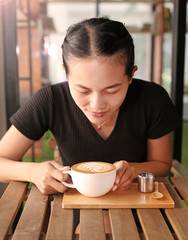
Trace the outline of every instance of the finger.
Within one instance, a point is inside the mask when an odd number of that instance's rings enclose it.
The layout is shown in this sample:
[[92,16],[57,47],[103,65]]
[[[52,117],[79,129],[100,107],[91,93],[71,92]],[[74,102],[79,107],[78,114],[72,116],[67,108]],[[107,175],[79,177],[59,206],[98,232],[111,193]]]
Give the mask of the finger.
[[112,186],[112,191],[116,191],[118,189],[119,185],[119,184],[121,181],[121,179],[123,175],[125,170],[122,166],[123,166],[123,164],[119,162],[117,162],[113,164],[116,166],[116,170],[117,169],[115,182],[113,188]]
[[66,191],[67,187],[60,182],[53,179],[50,181],[50,187],[51,187],[57,191],[58,192],[64,193]]
[[120,184],[119,182],[118,188],[122,188],[123,187],[127,188],[127,186],[131,185],[131,184],[134,179],[134,174],[135,176],[134,171],[135,171],[134,168],[135,167],[133,167],[129,165],[128,165],[124,174],[121,179]]
[[126,170],[126,168],[128,164],[126,161],[117,161],[119,162],[115,162],[114,164],[117,170],[116,174],[116,178],[115,183],[117,185],[119,184],[123,175]]
[[129,179],[121,184],[121,185],[118,186],[118,190],[126,190],[130,188],[132,184],[132,178]]
[[129,185],[118,188],[117,191],[121,191],[119,192],[124,191],[125,191],[131,188],[132,185],[132,181]]
[[134,178],[134,168],[131,166],[130,166],[128,162],[124,161],[119,161],[121,162],[116,162],[115,164],[118,170],[117,177],[116,182],[115,180],[115,185],[113,186],[112,191],[116,191],[118,189],[125,189],[129,188],[129,187],[132,182]]
[[126,181],[122,181],[122,183],[118,185],[114,185],[112,189],[112,191],[123,191],[129,189],[131,187],[133,179],[131,178]]
[[[61,172],[61,174],[58,179],[60,181],[65,181],[69,179],[69,175],[68,174],[64,174],[64,172],[62,175],[63,170],[64,171],[70,170],[70,166],[64,166],[60,164],[55,161],[50,161],[50,164],[53,165],[54,169],[55,168]],[[54,177],[56,178],[55,175]]]
[[67,188],[63,184],[58,181],[56,181],[52,178],[50,182],[47,184],[40,186],[39,185],[39,190],[44,194],[53,194],[59,192],[63,193],[65,192]]
[[132,173],[130,168],[126,168],[126,169],[120,180],[119,184],[118,185],[119,187],[123,184],[129,181],[130,179],[132,182],[133,177],[132,179]]
[[49,163],[59,170],[61,171],[65,170],[69,170],[71,168],[68,166],[64,166],[55,161],[49,161]]
[[[55,167],[53,166],[55,165],[51,164],[51,167],[49,171],[51,177],[53,177],[56,181],[58,180],[59,182],[66,181],[68,178],[68,174],[65,174],[61,171]],[[66,169],[65,167],[64,169]]]

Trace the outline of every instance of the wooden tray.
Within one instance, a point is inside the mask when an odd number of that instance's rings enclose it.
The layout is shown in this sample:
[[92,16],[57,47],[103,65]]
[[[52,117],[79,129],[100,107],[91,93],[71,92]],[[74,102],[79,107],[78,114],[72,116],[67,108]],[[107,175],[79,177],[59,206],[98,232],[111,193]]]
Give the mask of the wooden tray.
[[175,205],[173,200],[170,195],[165,186],[164,183],[159,183],[159,188],[160,192],[162,192],[164,196],[163,198],[158,200],[154,199],[151,197],[151,193],[142,193],[138,191],[138,183],[133,183],[131,188],[128,190],[120,192],[116,191],[117,192],[110,192],[105,195],[104,196],[95,198],[87,197],[79,193],[77,190],[73,189],[68,189],[64,194],[62,205],[63,208],[71,208],[75,209],[88,208],[174,208]]

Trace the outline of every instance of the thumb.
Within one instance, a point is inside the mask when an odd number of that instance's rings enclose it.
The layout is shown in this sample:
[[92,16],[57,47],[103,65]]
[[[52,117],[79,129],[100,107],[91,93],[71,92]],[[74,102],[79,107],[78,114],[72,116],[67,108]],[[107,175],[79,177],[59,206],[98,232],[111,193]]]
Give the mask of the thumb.
[[117,172],[115,183],[116,184],[118,185],[125,171],[126,171],[127,165],[128,164],[127,161],[118,161],[113,164],[116,166]]
[[50,161],[51,165],[60,171],[70,170],[69,169],[71,168],[68,166],[64,166],[55,161]]

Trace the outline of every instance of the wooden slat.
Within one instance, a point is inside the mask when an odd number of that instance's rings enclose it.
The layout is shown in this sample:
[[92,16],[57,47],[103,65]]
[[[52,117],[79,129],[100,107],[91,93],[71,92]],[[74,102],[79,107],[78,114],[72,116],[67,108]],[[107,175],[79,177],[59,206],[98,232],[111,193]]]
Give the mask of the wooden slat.
[[188,236],[188,229],[187,225],[188,217],[188,210],[184,204],[183,203],[176,191],[174,190],[169,182],[167,182],[166,185],[167,188],[175,203],[175,208],[173,209],[165,209],[165,211],[166,215],[174,230],[174,231],[178,237],[179,240],[187,240]]
[[165,184],[166,188],[173,199],[175,204],[175,208],[185,208],[185,206],[182,202],[179,196],[175,190],[172,185],[168,180],[167,178],[157,178],[158,181],[161,181]]
[[176,187],[178,191],[186,202],[188,203],[188,177],[180,177],[176,176],[178,177],[172,177],[171,179],[172,181]]
[[110,209],[109,212],[110,219],[112,232],[113,236],[113,240],[138,240],[140,239],[136,225],[133,217],[132,212],[130,209]]
[[80,240],[102,240],[106,240],[104,225],[104,223],[102,209],[96,210],[98,209],[81,209],[80,212]]
[[160,240],[174,240],[174,239],[163,217],[159,209],[137,209],[137,213],[146,239],[158,240],[160,237]]
[[33,240],[37,239],[38,240],[40,237],[47,208],[48,204],[48,195],[43,195],[38,189],[35,185],[33,185],[29,195],[25,206],[14,234],[12,240]]
[[188,171],[179,161],[175,160],[174,159],[172,163],[172,167],[171,171],[174,175],[175,176],[188,176]]
[[[171,209],[165,209],[166,217],[167,215],[168,219],[172,226],[175,233],[178,237],[179,240],[186,240],[188,235],[188,229],[186,224],[188,217],[187,212],[188,210],[182,202],[179,196],[172,186],[166,178],[158,178],[159,181],[163,181],[168,191],[172,197],[175,203],[175,208]],[[141,211],[141,209],[140,209],[136,211],[139,212]],[[148,211],[152,210],[150,209],[146,210]],[[153,209],[156,211],[157,211],[157,209]],[[161,240],[161,236],[160,234],[160,238]],[[145,210],[143,209],[142,209],[143,211]],[[140,213],[138,213],[138,214],[139,215]],[[154,213],[153,216],[154,218]]]
[[25,196],[27,189],[27,183],[19,182],[17,182],[13,181],[15,182],[10,182],[3,195],[0,200],[0,239],[5,239],[11,227],[15,217],[22,202]]
[[170,209],[172,211],[168,211],[169,209],[166,209],[165,212],[175,232],[178,237],[179,240],[187,240],[188,238],[188,229],[187,225],[188,219],[188,209],[179,209],[175,208],[177,209]]
[[55,195],[50,219],[47,233],[46,240],[72,240],[73,238],[73,210],[71,209],[63,209],[62,206],[62,195]]

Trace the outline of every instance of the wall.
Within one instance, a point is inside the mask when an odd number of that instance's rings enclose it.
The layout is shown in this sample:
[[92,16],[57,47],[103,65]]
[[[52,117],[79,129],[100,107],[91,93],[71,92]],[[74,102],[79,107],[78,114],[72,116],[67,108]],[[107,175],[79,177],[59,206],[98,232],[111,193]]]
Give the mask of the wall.
[[[32,70],[31,74],[32,78],[32,92],[34,93],[42,87],[42,69],[41,46],[41,31],[38,22],[40,11],[40,7],[39,0],[30,0],[31,28],[31,60]],[[28,30],[28,26],[26,21],[25,26],[20,26],[18,21],[17,34],[17,38],[19,50],[18,60],[19,78],[20,103],[22,105],[29,99],[30,95],[30,82],[27,77],[30,77],[30,70],[29,47]],[[37,141],[34,145],[34,151],[36,157],[42,157],[42,150],[41,141]],[[28,11],[27,0],[20,0],[20,9],[27,19]],[[26,154],[26,156],[31,156],[31,148]]]

